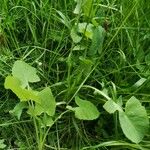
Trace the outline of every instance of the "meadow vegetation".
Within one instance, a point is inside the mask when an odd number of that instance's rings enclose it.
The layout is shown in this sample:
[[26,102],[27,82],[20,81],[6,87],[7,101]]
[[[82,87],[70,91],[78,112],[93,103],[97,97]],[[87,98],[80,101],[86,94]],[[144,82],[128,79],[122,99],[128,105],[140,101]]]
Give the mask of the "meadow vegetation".
[[131,150],[129,149],[150,150],[150,132],[149,128],[150,108],[150,14],[150,0],[53,0],[0,0],[0,149],[14,150],[99,150],[103,149],[118,150]]

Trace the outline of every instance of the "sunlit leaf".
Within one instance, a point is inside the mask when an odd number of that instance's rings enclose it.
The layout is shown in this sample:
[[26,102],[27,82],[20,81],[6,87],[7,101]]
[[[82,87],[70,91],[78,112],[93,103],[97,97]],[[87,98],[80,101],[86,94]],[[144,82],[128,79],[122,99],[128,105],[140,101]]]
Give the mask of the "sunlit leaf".
[[77,26],[74,26],[71,30],[71,31],[70,35],[74,43],[79,43],[81,41],[82,37],[78,35]]
[[46,88],[39,93],[39,96],[41,100],[41,104],[40,104],[43,109],[44,109],[44,113],[45,111],[49,116],[53,116],[55,114],[56,104],[55,99],[52,93],[50,88],[48,87]]
[[88,23],[84,23],[86,22],[82,23],[79,23],[78,26],[78,31],[79,33],[83,33],[87,38],[92,39],[93,35],[93,30],[94,26],[92,24]]
[[90,17],[93,12],[92,6],[93,2],[93,0],[83,0],[83,6],[82,4],[83,11],[85,16]]
[[27,113],[33,117],[38,116],[42,114],[44,112],[42,107],[39,105],[36,104],[38,103],[34,104],[37,106],[29,106]]
[[0,149],[4,149],[6,146],[4,143],[4,139],[1,139],[0,142]]
[[54,123],[54,122],[51,116],[49,116],[45,114],[44,115],[42,119],[42,122],[41,127],[51,127]]
[[136,97],[132,97],[126,102],[125,112],[119,112],[119,118],[121,126],[122,129],[126,137],[131,140],[131,141],[135,143],[139,143],[141,141],[148,130],[149,126],[149,120],[145,109],[141,104],[138,99],[134,98]]
[[76,45],[73,49],[73,51],[85,50],[87,48],[85,46],[81,45]]
[[86,17],[90,17],[93,16],[93,11],[94,13],[93,9],[92,4],[93,6],[93,0],[75,0],[76,4],[77,3],[75,8],[73,12],[75,14],[79,14],[83,13]]
[[22,87],[26,87],[28,84],[28,82],[36,82],[40,81],[40,79],[36,73],[36,69],[24,62],[19,60],[20,61],[16,61],[13,66],[12,71],[12,75],[17,78],[21,81]]
[[132,89],[136,89],[143,85],[147,80],[146,78],[140,78],[132,87]]
[[40,103],[40,99],[38,95],[37,97],[37,95],[38,92],[36,91],[30,90],[32,89],[26,90],[28,89],[24,89],[21,87],[21,83],[20,80],[15,77],[11,76],[7,76],[5,80],[5,81],[4,85],[6,89],[9,89],[13,91],[17,96],[20,100],[21,101],[25,101],[32,100],[37,102]]
[[112,113],[113,113],[118,110],[118,111],[122,111],[122,108],[112,100],[108,100],[103,106],[106,111],[111,114]]
[[40,102],[40,104],[38,103],[35,104],[35,108],[30,108],[30,112],[29,110],[30,114],[34,115],[32,114],[36,115],[34,116],[41,115],[43,113],[47,113],[47,115],[52,116],[55,114],[56,104],[55,99],[52,93],[50,88],[48,87],[46,88],[40,92],[39,93],[38,95],[40,99],[41,104]]
[[77,3],[75,8],[73,12],[75,14],[80,14],[82,10],[82,0],[75,0]]
[[100,114],[95,105],[89,101],[80,99],[81,98],[77,97],[75,99],[76,104],[80,107],[76,107],[72,109],[74,109],[76,118],[83,120],[93,120],[99,117]]

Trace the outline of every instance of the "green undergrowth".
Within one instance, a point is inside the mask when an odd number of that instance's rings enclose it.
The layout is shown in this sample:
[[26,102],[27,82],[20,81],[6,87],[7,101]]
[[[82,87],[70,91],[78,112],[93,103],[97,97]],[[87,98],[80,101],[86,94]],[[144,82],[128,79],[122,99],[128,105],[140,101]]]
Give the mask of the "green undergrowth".
[[146,150],[150,149],[149,119],[150,113],[150,52],[150,4],[149,0],[123,0],[119,1],[115,0],[59,0],[55,1],[49,0],[39,0],[35,1],[23,0],[0,0],[0,149],[39,150],[46,150],[50,149],[61,150],[100,150],[98,149],[124,150],[133,149]]

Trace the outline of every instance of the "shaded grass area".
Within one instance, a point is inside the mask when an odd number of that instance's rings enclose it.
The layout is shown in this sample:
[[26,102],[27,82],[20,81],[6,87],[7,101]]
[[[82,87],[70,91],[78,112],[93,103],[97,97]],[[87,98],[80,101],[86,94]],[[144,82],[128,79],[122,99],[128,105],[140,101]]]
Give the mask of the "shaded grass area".
[[[94,56],[93,65],[89,66],[90,65],[82,62],[83,58],[88,58],[88,51],[90,47],[90,40],[85,38],[82,34],[84,50],[74,50],[75,44],[70,35],[72,29],[76,23],[83,22],[92,23],[92,18],[83,17],[81,13],[75,15],[73,12],[77,3],[70,0],[59,0],[55,1],[47,0],[40,1],[16,0],[1,0],[0,13],[0,82],[0,118],[0,128],[1,138],[5,139],[5,143],[9,149],[37,149],[37,143],[35,133],[34,125],[31,118],[27,114],[23,114],[20,122],[8,112],[17,104],[18,100],[10,91],[6,91],[3,86],[4,78],[11,73],[11,68],[14,62],[21,59],[37,68],[39,74],[41,79],[39,83],[33,86],[39,90],[46,86],[50,86],[58,103],[62,101],[74,105],[74,97],[77,95],[94,103],[100,111],[101,115],[97,120],[91,121],[81,121],[77,119],[70,112],[62,117],[51,129],[48,134],[45,144],[45,149],[108,149],[143,149],[150,149],[150,136],[148,133],[141,143],[137,145],[132,143],[126,139],[122,132],[118,121],[114,120],[114,116],[104,112],[103,105],[106,100],[102,97],[93,93],[94,91],[84,85],[88,85],[107,92],[109,96],[115,99],[122,95],[124,103],[132,96],[136,96],[146,108],[149,116],[150,112],[149,98],[150,99],[149,91],[150,61],[150,2],[147,0],[143,1],[137,0],[115,1],[117,0],[98,0],[92,3],[96,8],[95,17],[97,17],[98,23],[105,28],[106,33],[102,48],[102,52]],[[59,115],[65,110],[65,106],[59,106],[56,113]],[[134,84],[144,78],[145,82],[141,84]]]

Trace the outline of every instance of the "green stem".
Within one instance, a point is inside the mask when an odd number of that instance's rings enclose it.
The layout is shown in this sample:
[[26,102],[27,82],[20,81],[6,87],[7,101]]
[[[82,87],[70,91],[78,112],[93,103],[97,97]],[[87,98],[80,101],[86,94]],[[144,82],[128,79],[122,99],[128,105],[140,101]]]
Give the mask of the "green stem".
[[[42,150],[43,147],[47,136],[51,128],[51,126],[47,130],[44,135],[40,145],[41,144],[39,148],[39,150]],[[60,119],[62,116],[71,110],[66,110],[65,112],[62,113],[54,120],[54,123],[57,122],[58,119]],[[40,148],[41,148],[41,149]]]

